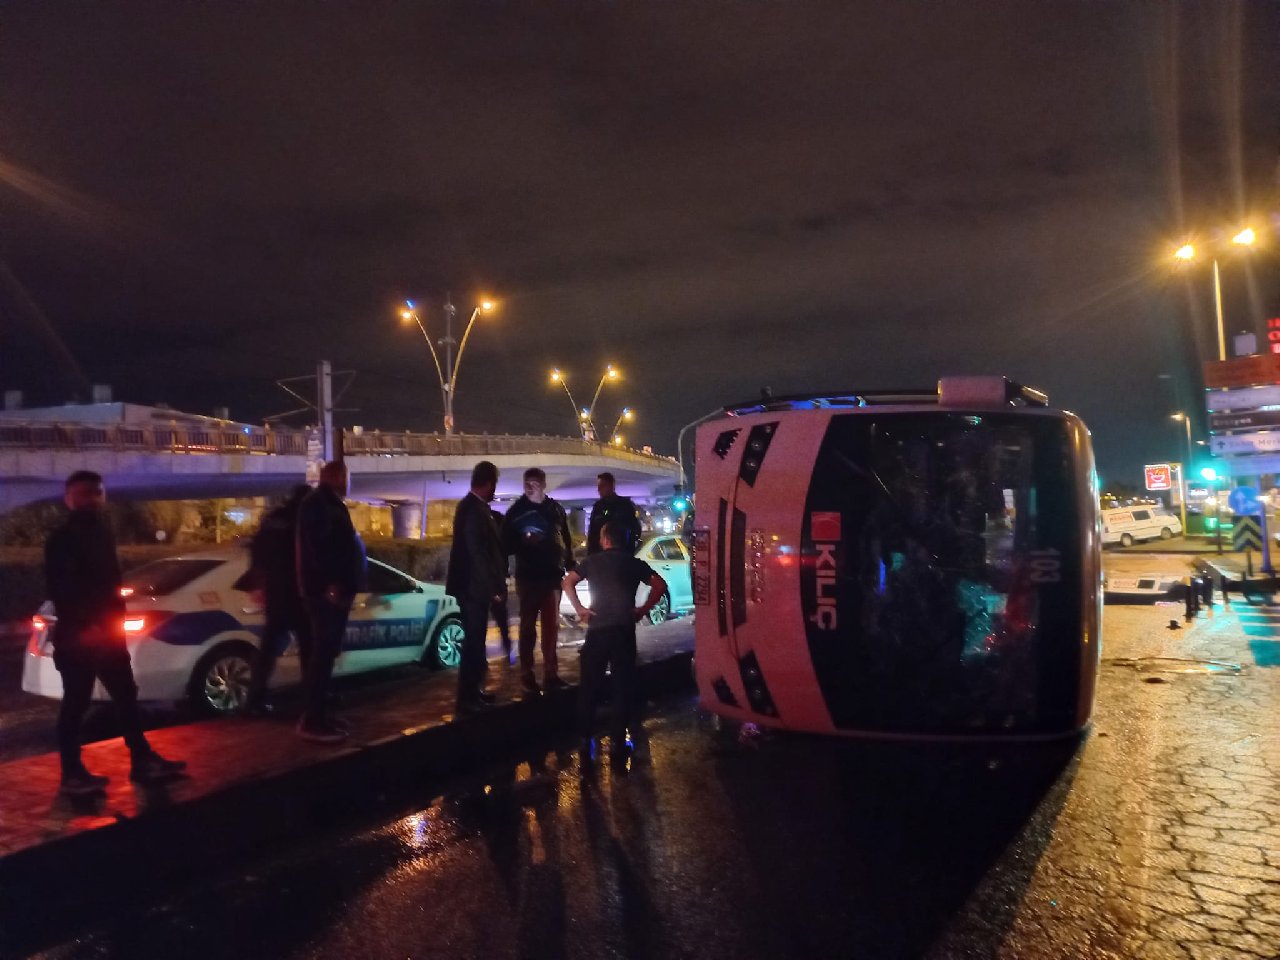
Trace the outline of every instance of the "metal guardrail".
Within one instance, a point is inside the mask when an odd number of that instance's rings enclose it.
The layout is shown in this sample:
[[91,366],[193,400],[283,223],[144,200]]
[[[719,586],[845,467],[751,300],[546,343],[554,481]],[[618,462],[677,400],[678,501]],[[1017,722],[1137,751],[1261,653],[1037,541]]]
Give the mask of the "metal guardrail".
[[[178,426],[83,425],[39,422],[0,424],[0,449],[39,450],[101,450],[179,454],[306,455],[311,431],[267,429],[255,427],[224,430]],[[674,458],[573,438],[527,435],[453,435],[344,430],[343,447],[346,456],[597,455],[620,461],[647,464],[675,464]]]

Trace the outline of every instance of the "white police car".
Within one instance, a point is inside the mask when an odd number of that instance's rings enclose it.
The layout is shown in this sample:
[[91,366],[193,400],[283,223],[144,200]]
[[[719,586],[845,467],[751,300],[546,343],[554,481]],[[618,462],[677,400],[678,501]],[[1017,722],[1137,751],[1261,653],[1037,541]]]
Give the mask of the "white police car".
[[[180,555],[149,563],[126,574],[123,588],[127,609],[124,626],[140,700],[191,700],[199,707],[217,714],[242,708],[248,692],[255,652],[261,640],[265,613],[252,597],[232,586],[248,567],[248,549],[226,548]],[[438,585],[422,582],[376,560],[368,561],[368,592],[356,596],[341,653],[335,664],[335,675],[346,675],[416,661],[435,668],[453,667],[459,663],[463,631],[456,601]],[[24,659],[22,687],[31,694],[61,699],[63,685],[52,659],[51,629],[57,618],[51,603],[46,601],[36,616]],[[278,661],[271,685],[277,687],[299,682],[301,673],[296,644],[291,642]],[[94,699],[107,698],[99,683],[95,688]]]
[[[688,613],[694,609],[690,570],[690,554],[685,544],[676,535],[656,535],[642,541],[635,555],[650,565],[668,583],[668,594],[653,607],[648,616],[649,623],[659,624],[673,616]],[[576,623],[578,618],[567,593],[561,597],[560,614],[567,623]],[[587,607],[591,606],[590,581],[581,581],[577,586],[580,601]],[[636,602],[639,606],[648,597],[649,587],[643,583],[638,589]]]

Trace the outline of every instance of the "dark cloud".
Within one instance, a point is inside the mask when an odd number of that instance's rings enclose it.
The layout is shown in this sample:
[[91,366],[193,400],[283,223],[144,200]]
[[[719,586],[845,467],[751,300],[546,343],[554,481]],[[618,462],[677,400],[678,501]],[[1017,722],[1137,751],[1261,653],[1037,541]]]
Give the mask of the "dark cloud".
[[[10,4],[0,47],[0,254],[30,300],[0,291],[0,381],[53,401],[77,389],[75,369],[127,396],[258,417],[290,405],[273,380],[307,372],[321,356],[355,371],[352,422],[423,429],[439,421],[439,393],[421,336],[396,324],[393,305],[413,295],[435,326],[446,290],[464,309],[482,290],[497,292],[504,306],[474,333],[460,378],[458,417],[464,429],[571,432],[572,412],[544,378],[553,363],[589,392],[606,361],[624,365],[627,383],[600,401],[642,410],[633,438],[669,451],[682,423],[768,384],[778,391],[925,384],[947,370],[1006,372],[1042,385],[1090,420],[1105,467],[1122,470],[1171,451],[1167,412],[1193,399],[1197,353],[1213,350],[1203,276],[1186,289],[1159,261],[1182,231],[1273,206],[1279,92],[1273,82],[1280,12],[1265,3],[823,2],[317,4],[285,2],[184,5],[136,0],[112,5]],[[1226,289],[1234,325],[1254,324],[1274,301],[1274,277],[1260,263],[1249,287],[1229,270]]]

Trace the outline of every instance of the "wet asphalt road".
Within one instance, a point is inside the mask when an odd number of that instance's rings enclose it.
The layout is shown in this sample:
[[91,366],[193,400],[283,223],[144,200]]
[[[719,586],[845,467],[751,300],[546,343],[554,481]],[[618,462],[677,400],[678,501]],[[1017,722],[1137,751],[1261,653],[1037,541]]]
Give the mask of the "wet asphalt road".
[[[39,955],[51,958],[414,958],[719,957],[723,958],[912,957],[925,952],[1027,820],[1070,760],[1070,745],[1047,748],[901,747],[782,735],[744,739],[684,701],[669,705],[650,720],[651,758],[615,771],[606,756],[585,766],[571,741],[497,764],[390,821],[326,837],[172,900],[117,914],[109,926]],[[982,938],[1002,936],[1000,904],[993,902]]]

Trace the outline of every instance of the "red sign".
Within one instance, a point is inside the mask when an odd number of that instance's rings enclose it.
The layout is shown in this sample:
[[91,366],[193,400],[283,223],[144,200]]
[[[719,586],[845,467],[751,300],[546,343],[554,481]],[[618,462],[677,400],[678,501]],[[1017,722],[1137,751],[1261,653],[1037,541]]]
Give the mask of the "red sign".
[[813,541],[833,542],[842,540],[841,531],[841,513],[837,511],[812,511],[810,515],[810,534]]
[[1268,353],[1239,357],[1223,361],[1211,361],[1203,364],[1205,386],[1209,389],[1223,389],[1280,383],[1280,353]]
[[1146,482],[1147,491],[1169,490],[1173,487],[1171,466],[1167,464],[1154,464],[1144,466]]

